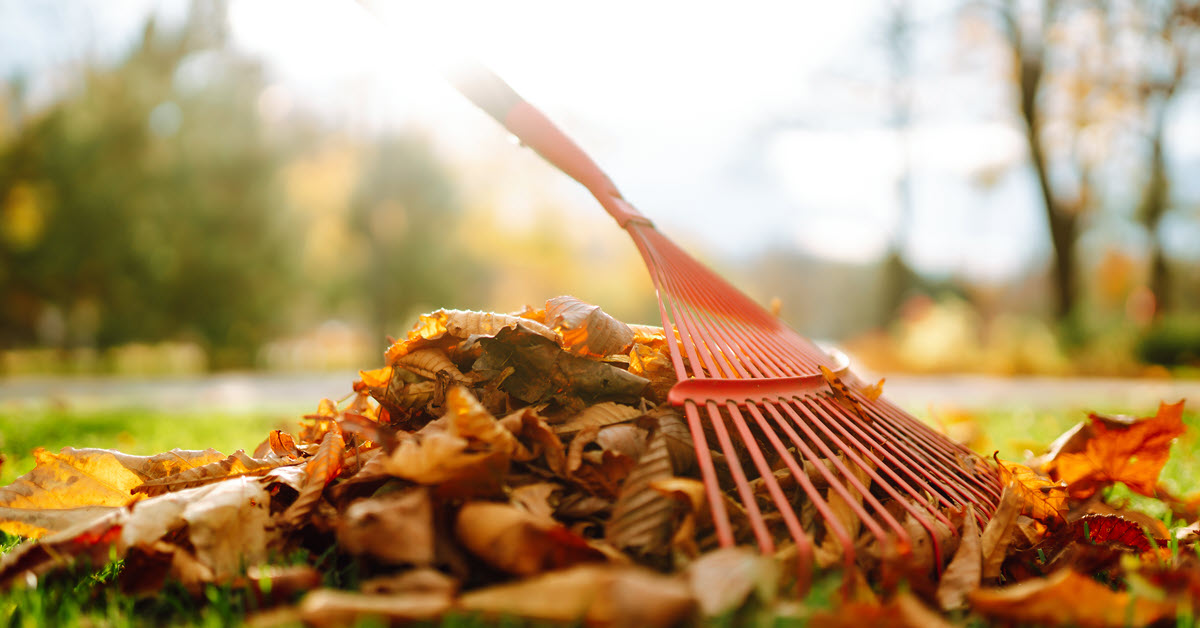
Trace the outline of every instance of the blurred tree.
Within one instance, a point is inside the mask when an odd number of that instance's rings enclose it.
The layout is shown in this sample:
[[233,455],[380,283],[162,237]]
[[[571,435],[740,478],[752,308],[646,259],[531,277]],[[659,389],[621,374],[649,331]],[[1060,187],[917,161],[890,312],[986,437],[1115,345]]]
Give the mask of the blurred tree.
[[[997,5],[998,22],[1013,63],[1018,109],[1043,202],[1053,249],[1057,315],[1067,318],[1075,308],[1078,297],[1075,249],[1085,213],[1100,206],[1101,173],[1106,166],[1135,171],[1142,194],[1138,215],[1153,239],[1158,235],[1158,223],[1169,206],[1169,189],[1164,144],[1170,102],[1200,53],[1195,42],[1200,21],[1200,4],[1194,0],[1159,0],[1151,2],[1093,2],[1065,0],[1003,1]],[[1156,242],[1152,252],[1152,287],[1161,304],[1169,302],[1168,265],[1161,245]],[[1132,134],[1147,143],[1141,170],[1117,163],[1119,143]]]
[[1015,72],[1018,104],[1031,162],[1036,175],[1051,238],[1053,253],[1056,314],[1063,319],[1073,312],[1077,297],[1077,285],[1075,247],[1079,232],[1079,216],[1088,205],[1087,192],[1088,178],[1086,172],[1080,172],[1076,181],[1077,192],[1071,200],[1056,191],[1051,177],[1049,152],[1043,128],[1045,124],[1041,101],[1041,94],[1047,69],[1051,30],[1059,15],[1061,4],[1058,0],[1044,0],[1031,14],[1021,11],[1015,0],[1004,0],[999,9],[1002,29],[1011,51]]
[[900,144],[901,162],[895,190],[898,211],[896,225],[884,263],[884,303],[880,312],[882,325],[886,325],[898,316],[905,301],[919,279],[903,257],[903,250],[911,226],[913,213],[912,176],[909,133],[912,122],[913,84],[912,52],[914,27],[909,0],[892,0],[888,8],[885,31],[890,73],[890,100],[891,110],[890,123]]
[[397,134],[377,141],[367,153],[365,169],[351,203],[351,226],[362,239],[368,252],[366,266],[355,284],[356,296],[368,300],[373,337],[381,339],[405,330],[419,309],[428,309],[449,303],[457,307],[478,307],[478,300],[469,296],[481,294],[478,267],[457,240],[457,227],[462,211],[455,185],[423,137],[411,134]]
[[60,346],[108,346],[131,341],[189,337],[209,347],[214,367],[250,364],[256,345],[277,331],[291,286],[292,237],[273,179],[279,156],[264,137],[255,103],[265,83],[258,65],[223,46],[226,32],[225,1],[196,0],[181,25],[167,30],[150,19],[137,46],[116,67],[86,64],[78,87],[41,112],[28,112],[0,151],[0,347],[40,342]]
[[1151,67],[1145,67],[1134,86],[1146,117],[1146,140],[1149,145],[1149,162],[1138,215],[1154,242],[1151,263],[1150,287],[1157,300],[1157,313],[1161,314],[1172,305],[1171,285],[1168,262],[1160,239],[1159,224],[1170,203],[1170,192],[1165,151],[1165,133],[1172,102],[1187,75],[1200,63],[1200,1],[1173,0],[1168,2],[1152,2],[1145,5],[1142,19],[1136,21]]

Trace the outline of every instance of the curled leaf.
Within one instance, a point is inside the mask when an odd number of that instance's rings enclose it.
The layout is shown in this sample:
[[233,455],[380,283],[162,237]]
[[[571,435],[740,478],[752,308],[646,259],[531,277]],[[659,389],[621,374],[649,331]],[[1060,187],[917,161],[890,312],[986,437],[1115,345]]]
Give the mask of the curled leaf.
[[611,317],[597,306],[585,303],[573,297],[561,296],[549,300],[546,304],[545,318],[547,325],[560,334],[563,348],[574,354],[587,356],[602,357],[623,352],[634,340],[634,332],[629,326]]

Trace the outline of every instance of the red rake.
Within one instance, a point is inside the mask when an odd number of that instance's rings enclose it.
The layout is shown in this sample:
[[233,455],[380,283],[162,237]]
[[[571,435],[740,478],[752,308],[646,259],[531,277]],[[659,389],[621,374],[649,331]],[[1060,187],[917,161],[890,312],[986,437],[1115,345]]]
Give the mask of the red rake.
[[[718,540],[722,546],[735,545],[735,532],[708,439],[714,436],[726,468],[723,476],[735,486],[744,515],[737,520],[748,527],[764,554],[776,550],[768,519],[759,505],[750,480],[759,478],[796,546],[802,582],[808,581],[815,547],[775,470],[785,468],[825,522],[825,536],[837,539],[845,566],[854,567],[857,550],[843,510],[847,507],[880,544],[882,557],[911,555],[914,538],[901,519],[910,516],[928,536],[938,570],[944,562],[934,521],[954,530],[943,509],[972,503],[980,523],[985,523],[997,506],[1001,489],[995,471],[966,448],[947,439],[884,398],[863,394],[863,384],[849,372],[845,356],[831,356],[791,329],[657,231],[651,221],[626,202],[611,181],[585,153],[542,114],[486,68],[473,65],[452,80],[457,89],[556,167],[585,186],[635,242],[654,281],[665,335],[679,340],[668,344],[678,382],[670,391],[669,402],[682,408],[690,428]],[[813,477],[822,479],[830,492],[823,495]],[[901,512],[890,510],[881,500],[890,500]]]

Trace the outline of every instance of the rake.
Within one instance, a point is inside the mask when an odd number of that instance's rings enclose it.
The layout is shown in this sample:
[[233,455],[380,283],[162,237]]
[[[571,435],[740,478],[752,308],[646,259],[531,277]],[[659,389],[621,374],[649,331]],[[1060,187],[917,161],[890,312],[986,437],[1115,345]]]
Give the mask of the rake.
[[[777,551],[772,527],[781,524],[794,542],[801,582],[808,582],[814,559],[814,539],[805,530],[796,504],[780,482],[790,476],[798,487],[824,522],[823,544],[831,538],[841,547],[840,558],[849,570],[856,562],[856,544],[847,507],[892,560],[913,554],[914,534],[926,534],[939,572],[944,559],[935,526],[956,533],[943,510],[972,503],[979,522],[985,523],[997,506],[1001,490],[995,471],[967,448],[949,440],[879,395],[866,393],[864,384],[851,373],[844,355],[824,352],[677,246],[622,197],[610,179],[572,140],[496,75],[479,64],[467,64],[451,75],[451,82],[463,94],[558,169],[584,185],[636,244],[654,282],[665,336],[678,339],[668,345],[678,382],[669,392],[669,403],[682,408],[691,433],[716,535],[722,547],[736,544],[730,511],[734,509],[741,530],[747,525],[763,554]],[[734,486],[738,499],[727,505],[721,480]],[[752,481],[770,496],[761,507]],[[708,444],[710,436],[715,439],[720,454],[715,461]]]

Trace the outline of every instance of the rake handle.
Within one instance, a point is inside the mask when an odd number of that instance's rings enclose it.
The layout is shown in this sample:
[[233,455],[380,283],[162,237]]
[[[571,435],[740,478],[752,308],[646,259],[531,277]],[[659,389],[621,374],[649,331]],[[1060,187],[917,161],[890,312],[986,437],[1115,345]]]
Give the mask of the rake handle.
[[461,94],[495,119],[520,140],[561,171],[585,186],[622,228],[637,224],[652,226],[649,220],[625,200],[610,179],[586,153],[539,110],[530,104],[497,75],[480,63],[472,62],[461,65],[450,73],[449,81]]

